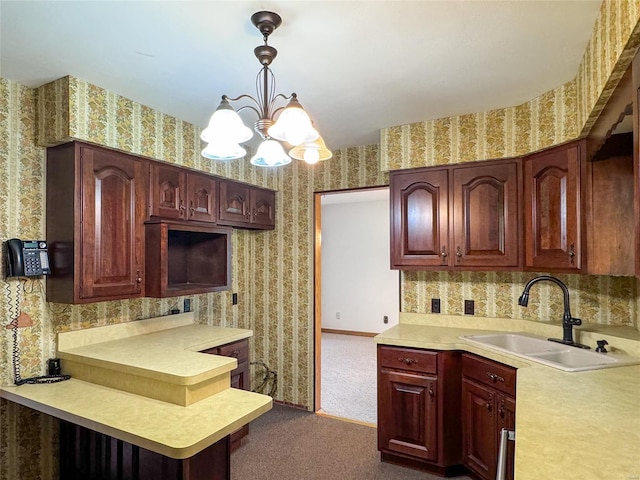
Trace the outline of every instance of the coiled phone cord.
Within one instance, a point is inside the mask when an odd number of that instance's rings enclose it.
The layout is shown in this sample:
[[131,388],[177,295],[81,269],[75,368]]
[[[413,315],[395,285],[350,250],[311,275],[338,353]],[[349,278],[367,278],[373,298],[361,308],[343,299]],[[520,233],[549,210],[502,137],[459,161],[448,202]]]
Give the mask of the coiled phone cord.
[[49,375],[32,377],[24,379],[21,377],[19,357],[20,359],[20,351],[18,341],[18,321],[20,304],[19,297],[19,289],[13,304],[11,301],[11,291],[8,281],[6,287],[10,318],[13,319],[10,324],[13,328],[12,362],[14,373],[14,382],[17,386],[25,384],[46,384],[55,383],[70,379],[70,375]]

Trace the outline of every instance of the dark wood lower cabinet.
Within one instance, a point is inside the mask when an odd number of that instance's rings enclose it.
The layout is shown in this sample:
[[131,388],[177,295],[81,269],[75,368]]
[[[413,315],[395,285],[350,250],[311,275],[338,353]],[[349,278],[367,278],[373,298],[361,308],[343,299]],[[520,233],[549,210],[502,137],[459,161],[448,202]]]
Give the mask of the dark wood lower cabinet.
[[230,480],[230,461],[229,436],[225,437],[216,443],[187,459],[174,459],[65,421],[60,422],[60,478],[66,480],[86,480],[90,479],[119,480]]
[[[469,354],[463,354],[462,396],[463,462],[482,480],[495,480],[496,474],[501,429],[515,430],[515,385],[516,369]],[[507,441],[507,457],[506,480],[514,480],[514,442]]]
[[[482,480],[495,480],[501,429],[515,430],[515,401],[516,369],[478,356],[455,351],[435,351],[382,345],[378,345],[378,446],[382,460],[447,476],[469,473]],[[507,441],[506,480],[514,480],[514,441]]]
[[378,445],[382,460],[429,471],[448,476],[462,473],[461,459],[460,386],[460,355],[456,352],[440,352],[378,345]]
[[[250,390],[249,371],[249,343],[248,339],[243,339],[238,341],[205,350],[201,353],[205,353],[236,358],[238,363],[237,367],[231,371],[231,376],[230,380],[232,388]],[[230,446],[232,452],[240,447],[242,439],[246,437],[249,433],[249,424],[245,424],[230,435]]]

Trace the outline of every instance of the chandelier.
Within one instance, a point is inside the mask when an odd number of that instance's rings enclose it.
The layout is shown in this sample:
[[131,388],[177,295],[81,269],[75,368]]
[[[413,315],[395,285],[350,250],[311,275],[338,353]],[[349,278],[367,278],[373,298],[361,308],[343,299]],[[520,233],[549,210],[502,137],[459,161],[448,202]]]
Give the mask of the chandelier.
[[[246,156],[246,151],[240,144],[253,138],[253,131],[245,126],[238,113],[246,108],[256,112],[258,119],[253,126],[262,139],[256,153],[250,160],[251,164],[264,167],[282,166],[290,163],[292,158],[305,161],[310,164],[329,159],[332,155],[299,102],[295,92],[288,96],[275,93],[275,77],[269,67],[277,55],[277,50],[268,44],[268,37],[281,23],[281,17],[274,12],[263,11],[252,14],[251,21],[263,34],[264,44],[254,48],[254,54],[262,66],[256,78],[256,97],[246,94],[233,98],[223,95],[220,104],[212,115],[208,125],[201,134],[201,139],[208,144],[202,151],[203,157],[215,160],[233,160]],[[244,101],[250,102],[235,110],[230,102]],[[282,143],[292,146],[287,155]],[[281,102],[289,101],[286,105],[276,106]],[[276,122],[275,115],[279,114]]]

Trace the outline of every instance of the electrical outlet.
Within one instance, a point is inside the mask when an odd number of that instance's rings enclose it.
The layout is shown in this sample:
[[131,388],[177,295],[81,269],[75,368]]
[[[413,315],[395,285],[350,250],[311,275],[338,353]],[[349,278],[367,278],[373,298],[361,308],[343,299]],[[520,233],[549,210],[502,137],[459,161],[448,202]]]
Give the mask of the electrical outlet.
[[237,305],[238,303],[238,294],[236,293],[232,293],[232,305]]
[[474,315],[474,300],[465,300],[464,303],[464,314],[467,315]]
[[388,324],[389,320],[388,316],[386,315],[384,316],[383,317],[383,322],[384,324]]
[[340,320],[341,317],[340,312],[336,312],[335,317],[338,320]]
[[431,301],[431,313],[441,313],[441,308],[440,299],[438,298],[432,298]]
[[189,299],[184,299],[183,304],[183,311],[186,312],[190,312],[191,310],[191,300]]

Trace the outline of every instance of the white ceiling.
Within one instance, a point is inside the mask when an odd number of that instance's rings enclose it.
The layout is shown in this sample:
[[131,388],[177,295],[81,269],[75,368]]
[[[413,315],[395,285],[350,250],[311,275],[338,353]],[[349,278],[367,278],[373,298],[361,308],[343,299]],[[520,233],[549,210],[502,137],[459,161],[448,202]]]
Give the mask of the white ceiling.
[[[272,65],[279,93],[296,93],[331,149],[378,143],[380,128],[521,104],[574,78],[599,11],[600,1],[237,1],[0,1],[0,76],[32,88],[70,74],[152,108],[204,127],[222,95],[256,94],[255,78],[260,68],[252,49],[262,43],[261,35],[250,22],[251,15],[258,10],[273,10],[283,16],[282,26],[272,34],[268,42],[280,52]],[[249,112],[245,121],[250,125],[257,119]]]

